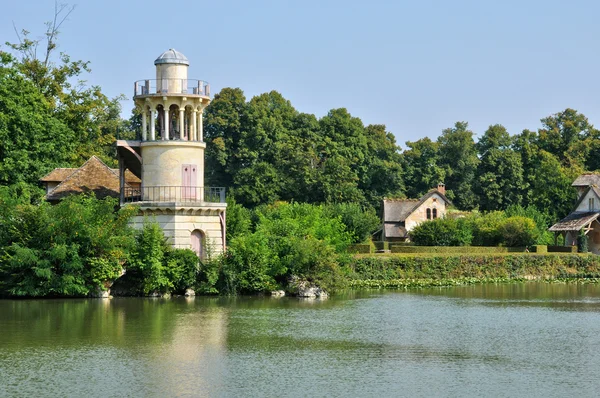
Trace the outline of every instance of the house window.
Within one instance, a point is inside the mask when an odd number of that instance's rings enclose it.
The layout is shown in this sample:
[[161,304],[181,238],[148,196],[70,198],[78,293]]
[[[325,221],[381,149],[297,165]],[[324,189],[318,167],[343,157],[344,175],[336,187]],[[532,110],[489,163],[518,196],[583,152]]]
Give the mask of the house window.
[[594,202],[594,198],[589,198],[588,200],[589,206],[589,210],[592,211],[593,211],[595,206]]
[[436,219],[437,217],[437,210],[435,207],[433,210],[433,219]]
[[431,218],[431,210],[432,209],[428,208],[426,210],[426,216],[427,220],[430,220]]

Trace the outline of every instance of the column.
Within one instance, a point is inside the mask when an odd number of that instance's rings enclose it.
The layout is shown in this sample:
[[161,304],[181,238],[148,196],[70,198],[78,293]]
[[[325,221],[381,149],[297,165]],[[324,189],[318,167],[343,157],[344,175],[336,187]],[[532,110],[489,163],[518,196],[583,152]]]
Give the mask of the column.
[[190,130],[190,132],[191,140],[196,141],[197,141],[197,119],[196,114],[197,116],[197,110],[194,109],[192,115],[191,114],[192,122],[192,126]]
[[180,108],[179,113],[179,118],[178,123],[180,135],[180,139],[185,141],[186,137],[185,125],[184,114],[185,110],[184,108]]
[[142,141],[146,141],[147,139],[147,111],[145,106],[144,105],[142,112],[142,132],[141,137]]
[[153,107],[151,110],[150,123],[150,140],[153,141],[155,140],[155,131],[156,115],[156,111]]
[[169,110],[166,105],[164,108],[164,131],[163,140],[169,140]]
[[201,110],[199,113],[199,136],[198,140],[201,142],[203,142],[203,113]]

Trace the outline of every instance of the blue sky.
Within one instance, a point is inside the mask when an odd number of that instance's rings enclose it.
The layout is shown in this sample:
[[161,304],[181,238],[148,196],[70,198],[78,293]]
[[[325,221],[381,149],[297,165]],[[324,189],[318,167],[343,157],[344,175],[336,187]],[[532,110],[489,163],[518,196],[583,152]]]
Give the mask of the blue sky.
[[[501,123],[513,134],[540,127],[539,119],[570,107],[583,113],[600,128],[599,70],[600,2],[577,0],[566,1],[546,0],[359,1],[350,0],[292,1],[193,1],[81,0],[61,30],[59,49],[78,59],[91,60],[92,74],[85,76],[89,83],[100,85],[106,94],[112,97],[124,93],[129,99],[123,102],[123,115],[130,116],[133,81],[154,77],[154,59],[168,48],[175,48],[185,54],[191,62],[189,77],[210,81],[213,94],[225,87],[240,87],[248,98],[272,90],[280,91],[299,111],[323,116],[332,108],[344,107],[367,123],[385,124],[401,144],[427,136],[434,138],[457,121],[467,121],[474,132],[480,136],[490,124]],[[5,2],[0,18],[0,42],[17,40],[12,25],[29,30],[35,38],[43,36],[44,24],[53,14],[54,0],[36,0],[27,2]]]

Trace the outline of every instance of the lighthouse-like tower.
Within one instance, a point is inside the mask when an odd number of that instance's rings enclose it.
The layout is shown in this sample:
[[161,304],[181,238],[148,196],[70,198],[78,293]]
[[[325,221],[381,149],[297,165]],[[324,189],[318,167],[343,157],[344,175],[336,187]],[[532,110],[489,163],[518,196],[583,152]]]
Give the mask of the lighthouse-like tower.
[[[188,79],[189,60],[173,48],[158,56],[154,63],[156,67],[156,79],[136,81],[134,87],[134,103],[141,116],[141,140],[119,140],[117,144],[119,159],[121,183],[121,200],[123,204],[139,205],[139,213],[132,222],[135,227],[141,228],[145,219],[154,219],[159,223],[171,245],[178,248],[190,248],[196,251],[201,258],[208,252],[219,253],[225,250],[225,188],[204,186],[204,153],[206,146],[203,137],[203,110],[210,102],[210,85],[203,80]],[[124,175],[127,170],[141,178],[141,188],[131,188],[126,185]]]

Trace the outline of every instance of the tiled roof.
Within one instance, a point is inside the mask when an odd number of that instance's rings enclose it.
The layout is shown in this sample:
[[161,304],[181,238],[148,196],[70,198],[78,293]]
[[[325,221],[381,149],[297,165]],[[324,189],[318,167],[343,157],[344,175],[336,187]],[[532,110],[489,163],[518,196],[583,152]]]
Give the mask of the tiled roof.
[[413,199],[396,200],[392,199],[384,199],[384,222],[393,222],[404,221],[412,211],[417,203],[419,203],[419,200]]
[[[141,183],[141,179],[136,176],[129,170],[125,170],[125,182],[130,183]],[[119,175],[119,169],[114,169],[113,167],[112,171],[118,175]]]
[[423,203],[433,195],[436,194],[440,196],[448,205],[452,204],[445,195],[436,189],[433,189],[419,199],[403,199],[399,200],[393,199],[384,199],[384,222],[396,222],[403,221]]
[[71,194],[87,192],[94,192],[97,198],[112,197],[119,197],[120,186],[118,173],[111,169],[98,158],[93,156],[83,165],[74,171],[58,185],[51,193],[47,195],[47,200],[53,201],[61,199]]
[[572,184],[572,186],[576,186],[585,187],[594,185],[599,186],[600,186],[600,175],[598,174],[591,173],[587,173],[579,176]]
[[78,169],[74,168],[55,168],[55,169],[40,179],[40,181],[45,182],[61,182],[65,179],[76,170]]
[[595,220],[600,216],[600,212],[573,212],[563,219],[549,228],[549,231],[555,232],[568,231],[578,231]]
[[384,224],[385,232],[385,237],[388,238],[404,238],[408,237],[408,234],[406,228],[399,223],[386,223]]

